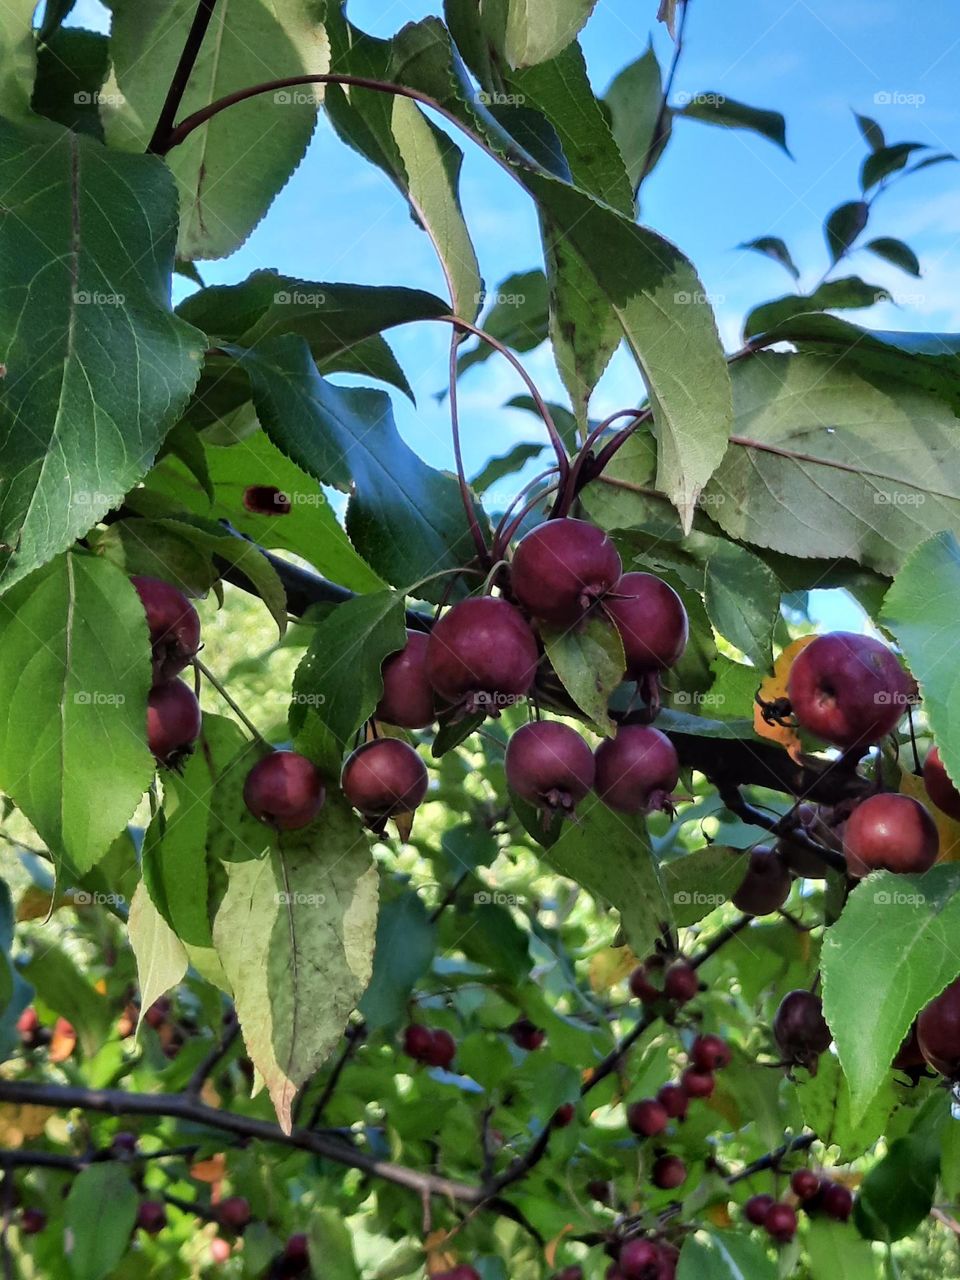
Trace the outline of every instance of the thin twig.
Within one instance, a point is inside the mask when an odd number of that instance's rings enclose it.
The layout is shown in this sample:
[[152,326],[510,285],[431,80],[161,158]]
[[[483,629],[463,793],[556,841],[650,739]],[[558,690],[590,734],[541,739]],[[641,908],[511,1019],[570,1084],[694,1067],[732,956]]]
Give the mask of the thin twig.
[[148,147],[150,153],[165,154],[166,141],[172,132],[175,120],[216,5],[216,0],[199,0],[187,37]]
[[309,1129],[316,1129],[319,1125],[326,1108],[334,1094],[344,1070],[355,1055],[366,1038],[366,1026],[362,1023],[356,1023],[347,1027],[345,1034],[345,1043],[340,1055],[311,1114],[308,1124]]
[[683,38],[688,9],[688,0],[679,0],[680,12],[672,60],[664,86],[657,118],[651,136],[651,141],[644,159],[644,163],[636,185],[637,192],[652,169],[663,134],[669,106],[669,99],[683,50]]
[[770,1169],[777,1169],[788,1154],[808,1149],[817,1139],[815,1133],[806,1133],[788,1141],[775,1150],[753,1161],[740,1171],[730,1176],[726,1180],[729,1186],[749,1178],[755,1174]]
[[220,1040],[197,1066],[188,1083],[185,1091],[188,1096],[198,1097],[204,1085],[231,1049],[240,1032],[240,1025],[235,1012],[231,1010],[225,1021],[223,1034]]
[[452,441],[459,488],[470,532],[481,565],[488,566],[493,562],[479,523],[472,495],[465,475],[460,437],[457,380],[458,352],[463,335],[455,325],[451,331],[449,362],[449,397]]

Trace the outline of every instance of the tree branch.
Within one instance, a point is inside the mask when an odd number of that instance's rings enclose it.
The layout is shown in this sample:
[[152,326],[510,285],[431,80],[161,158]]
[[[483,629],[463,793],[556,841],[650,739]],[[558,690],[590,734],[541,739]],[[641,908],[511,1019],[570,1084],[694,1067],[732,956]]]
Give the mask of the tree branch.
[[730,1185],[735,1184],[765,1170],[778,1168],[786,1156],[797,1151],[807,1150],[817,1139],[816,1133],[806,1133],[788,1141],[775,1150],[755,1160],[737,1173],[727,1177],[726,1182]]
[[155,128],[147,149],[150,153],[165,154],[167,140],[173,130],[175,119],[214,11],[216,0],[199,0],[197,8]]
[[231,1010],[228,1014],[223,1035],[221,1039],[198,1065],[192,1075],[184,1091],[188,1097],[198,1098],[205,1083],[229,1052],[240,1032],[240,1025],[235,1011]]

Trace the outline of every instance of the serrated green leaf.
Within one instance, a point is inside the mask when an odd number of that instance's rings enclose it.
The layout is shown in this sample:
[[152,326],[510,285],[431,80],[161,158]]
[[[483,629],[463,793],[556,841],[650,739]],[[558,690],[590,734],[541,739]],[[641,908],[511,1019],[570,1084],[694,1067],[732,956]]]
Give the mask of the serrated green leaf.
[[[0,226],[0,253],[5,275],[0,315],[0,362],[5,368],[0,405],[0,472],[8,478],[0,498],[0,579],[5,589],[67,547],[105,515],[143,477],[196,382],[203,349],[203,336],[169,313],[168,296],[176,221],[175,199],[168,172],[158,158],[111,153],[92,139],[44,123],[22,128],[0,120],[0,200],[8,211]],[[43,225],[42,239],[23,228]]]
[[705,567],[705,602],[708,615],[715,629],[752,661],[760,675],[772,666],[772,647],[774,628],[779,617],[780,601],[780,585],[773,571],[758,557],[730,542],[720,544],[708,557]]
[[[481,322],[485,332],[519,352],[532,351],[548,337],[548,305],[546,280],[541,270],[511,274],[498,284],[492,294],[492,304]],[[494,348],[487,342],[478,339],[475,346],[459,356],[457,364],[458,376],[474,365],[484,362],[494,353]]]
[[515,446],[506,453],[491,459],[481,471],[470,481],[471,487],[474,491],[481,494],[502,479],[517,472],[529,461],[543,453],[545,445],[522,443]]
[[878,256],[918,278],[922,275],[919,261],[913,250],[903,242],[894,238],[882,237],[870,241],[864,247]]
[[782,265],[796,281],[799,281],[800,274],[785,243],[781,238],[770,236],[764,236],[740,244],[738,248],[758,252],[768,257]]
[[852,309],[869,307],[890,297],[889,291],[880,286],[870,284],[857,277],[846,277],[824,283],[810,295],[788,295],[763,304],[751,311],[744,322],[744,337],[749,338],[776,328],[794,317],[829,309]]
[[112,565],[88,555],[71,552],[59,557],[0,599],[0,787],[29,818],[60,866],[65,858],[80,875],[92,868],[127,824],[154,774],[155,764],[146,744],[146,702],[151,680],[149,640],[142,606],[129,580]]
[[428,969],[434,956],[437,930],[420,897],[413,889],[408,889],[383,905],[378,920],[371,981],[359,1004],[359,1010],[370,1029],[375,1030],[396,1026],[407,1014],[407,1003],[415,985]]
[[811,1264],[811,1273],[815,1280],[828,1277],[832,1280],[880,1280],[880,1265],[869,1243],[855,1232],[851,1231],[849,1225],[822,1218],[811,1219],[806,1231],[804,1242]]
[[661,864],[660,871],[666,897],[672,906],[675,922],[678,927],[686,927],[696,923],[728,900],[741,884],[745,873],[745,863],[741,852],[722,845],[711,845]]
[[832,262],[836,262],[843,256],[867,225],[869,214],[869,206],[863,201],[846,202],[835,208],[828,217],[824,225],[824,231]]
[[[361,1280],[361,1273],[355,1260],[350,1226],[346,1223],[340,1210],[332,1206],[318,1205],[310,1217],[309,1246],[311,1259],[317,1259],[322,1267],[323,1280]],[[313,1274],[317,1276],[318,1270],[312,1267]]]
[[621,152],[632,185],[635,190],[648,170],[653,168],[650,152],[655,142],[655,131],[662,101],[662,78],[660,66],[651,39],[645,53],[622,70],[611,83],[603,99],[610,113],[613,136]]
[[[824,935],[821,963],[824,1009],[850,1089],[850,1121],[854,1126],[862,1120],[890,1070],[890,1064],[918,1012],[960,973],[960,962],[952,943],[960,918],[960,866],[941,863],[922,876],[876,873],[861,882],[849,897],[840,918]],[[862,995],[867,985],[877,1000],[864,1001]]]
[[588,19],[597,0],[506,0],[505,52],[509,65],[514,68],[536,65],[559,55],[575,38]]
[[622,640],[617,629],[605,615],[594,613],[580,625],[561,630],[543,628],[543,638],[547,655],[558,677],[572,699],[602,734],[612,736],[616,731],[608,712],[609,698],[624,678],[626,664]]
[[911,1234],[928,1215],[935,1199],[939,1159],[938,1147],[924,1135],[911,1135],[893,1142],[885,1156],[869,1170],[859,1190],[855,1206],[854,1220],[861,1235],[869,1239],[891,1242]]
[[31,102],[33,111],[64,126],[102,140],[103,132],[99,114],[98,98],[109,70],[109,40],[104,34],[77,28],[57,29],[49,39],[39,45],[37,53],[37,72]]
[[128,928],[129,942],[136,958],[138,983],[141,1000],[140,1021],[154,1001],[181,982],[187,972],[188,956],[182,943],[156,907],[147,891],[145,883],[141,882],[137,887],[130,905]]
[[58,1014],[68,1019],[75,1028],[85,1055],[92,1058],[108,1036],[114,1012],[107,1000],[97,993],[66,951],[53,944],[46,943],[39,947],[22,968],[23,975],[35,988],[40,998]]
[[777,1273],[773,1264],[758,1242],[742,1232],[709,1230],[688,1236],[681,1251],[677,1280],[775,1280]]
[[735,101],[718,92],[710,91],[687,95],[687,101],[675,110],[676,115],[727,128],[744,129],[758,133],[780,147],[787,155],[792,157],[786,142],[786,123],[783,115],[778,112],[754,107]]
[[6,8],[3,25],[0,29],[0,113],[9,120],[28,119],[30,115],[30,102],[36,68],[36,44],[33,31],[33,14],[37,0],[13,0]]
[[311,827],[286,838],[263,859],[227,864],[227,885],[213,923],[215,948],[231,986],[247,1052],[263,1077],[284,1132],[291,1132],[293,1102],[298,1089],[322,1064],[341,1035],[346,1019],[368,984],[371,974],[377,912],[377,875],[366,836],[357,818],[334,792]]
[[861,171],[861,185],[864,192],[868,191],[893,173],[904,168],[910,157],[915,151],[929,149],[928,144],[905,142],[877,148],[864,160]]
[[66,1201],[64,1250],[71,1275],[76,1280],[104,1280],[112,1274],[129,1247],[137,1212],[138,1196],[132,1184],[128,1169],[114,1161],[90,1165],[73,1178]]
[[[170,151],[166,159],[180,190],[181,218],[178,250],[184,259],[223,257],[244,242],[301,160],[314,129],[321,88],[307,85],[298,90],[260,95],[213,117]],[[267,7],[252,0],[235,0],[228,15],[216,10],[195,60],[178,113],[178,120],[236,90],[276,78],[300,74],[317,74],[329,71],[329,45],[310,0],[277,0]],[[197,8],[192,0],[120,0],[112,6],[111,51],[113,71],[102,113],[110,146],[140,152],[148,146]]]
[[879,1089],[861,1115],[855,1121],[851,1108],[851,1088],[837,1058],[828,1052],[820,1056],[816,1075],[798,1081],[797,1094],[805,1123],[826,1147],[835,1146],[839,1149],[837,1159],[844,1164],[853,1161],[870,1149],[884,1133],[888,1119],[896,1104],[892,1074],[888,1069]]
[[874,152],[885,146],[885,139],[883,131],[879,124],[870,118],[854,112],[854,115],[861,133],[864,139]]

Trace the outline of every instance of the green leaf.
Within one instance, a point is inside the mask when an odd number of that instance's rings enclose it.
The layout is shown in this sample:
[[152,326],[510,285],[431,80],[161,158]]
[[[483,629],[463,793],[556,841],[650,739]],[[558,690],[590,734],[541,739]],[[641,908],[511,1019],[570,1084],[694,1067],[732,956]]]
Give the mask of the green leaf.
[[730,418],[729,380],[712,313],[702,286],[689,262],[670,243],[559,182],[541,175],[525,174],[524,182],[546,211],[555,233],[563,238],[562,262],[579,264],[617,318],[646,383],[653,406],[659,441],[658,485],[676,505],[686,529],[690,526],[698,495],[725,452]]
[[903,169],[912,154],[918,150],[929,149],[928,144],[906,142],[878,148],[864,160],[861,172],[861,188],[865,193],[896,171]]
[[[850,1117],[852,1125],[860,1122],[886,1078],[891,1063],[916,1014],[960,973],[960,961],[951,942],[960,920],[960,866],[941,863],[923,876],[901,875],[884,872],[871,875],[853,890],[838,921],[825,932],[822,955],[824,1009],[851,1092]],[[869,983],[872,999],[866,1002],[861,996]]]
[[[101,519],[148,470],[167,430],[173,425],[196,380],[203,348],[203,336],[169,313],[167,301],[176,221],[174,194],[165,167],[158,158],[113,154],[91,139],[44,124],[21,129],[0,120],[0,197],[9,213],[0,224],[0,256],[7,265],[0,314],[0,362],[6,369],[0,405],[0,473],[9,478],[0,497],[0,579],[6,588],[61,551]],[[42,241],[23,228],[43,225]]]
[[610,113],[613,136],[621,152],[632,185],[635,191],[648,165],[648,157],[655,140],[655,131],[662,100],[662,73],[651,39],[644,54],[624,68],[615,78],[607,90],[604,101]]
[[[260,96],[230,107],[195,130],[165,157],[180,191],[181,219],[178,250],[184,259],[224,257],[244,242],[302,159],[315,126],[320,89],[309,86]],[[190,75],[178,114],[178,120],[236,90],[274,78],[326,72],[329,68],[329,46],[315,9],[307,0],[277,0],[267,7],[252,0],[235,0],[228,15],[215,13]],[[196,11],[194,0],[119,0],[114,4],[110,44],[113,69],[108,107],[102,111],[107,139],[112,147],[141,152],[149,143]]]
[[616,728],[608,713],[608,703],[613,692],[623,680],[626,666],[622,641],[618,630],[604,614],[593,614],[581,625],[561,630],[543,628],[543,638],[548,658],[566,691],[600,733],[612,736]]
[[[487,299],[493,302],[481,324],[485,331],[516,351],[523,352],[532,351],[548,337],[548,305],[546,280],[541,270],[512,274],[504,279]],[[486,361],[495,350],[487,341],[479,340],[475,346],[458,357],[458,376],[474,365]]]
[[730,449],[704,497],[714,519],[731,538],[796,556],[853,559],[882,573],[894,573],[925,535],[946,528],[960,528],[960,459],[953,444],[956,419],[941,398],[903,383],[866,376],[828,356],[760,354],[733,366],[737,414]]
[[66,951],[45,941],[22,967],[23,976],[34,986],[40,999],[58,1014],[68,1019],[75,1028],[85,1055],[92,1058],[109,1034],[115,1012],[105,998],[96,992]]
[[780,585],[773,571],[758,557],[733,543],[725,542],[709,555],[705,568],[705,604],[711,622],[718,632],[743,653],[762,673],[771,667],[774,628],[779,617],[780,601]]
[[833,210],[826,220],[824,230],[831,259],[834,263],[843,256],[867,225],[869,214],[869,206],[861,201],[843,203]]
[[184,946],[156,907],[147,891],[145,883],[140,882],[131,901],[128,924],[128,937],[136,959],[138,984],[141,998],[140,1020],[155,1001],[182,981],[187,972],[188,958]]
[[[310,1258],[319,1260],[322,1270],[323,1280],[362,1280],[354,1255],[351,1226],[346,1222],[340,1210],[332,1205],[317,1205],[310,1215],[309,1246]],[[321,1274],[316,1268],[312,1268],[314,1275]]]
[[139,1197],[131,1182],[129,1171],[122,1165],[115,1162],[102,1162],[84,1169],[74,1177],[66,1200],[64,1250],[73,1280],[103,1280],[112,1275],[129,1247],[136,1217]]
[[740,244],[738,248],[745,250],[752,250],[768,257],[782,265],[796,281],[799,281],[800,274],[784,241],[778,237],[764,236]]
[[857,277],[845,277],[821,284],[811,295],[788,295],[760,305],[749,313],[744,325],[744,338],[750,338],[772,330],[798,316],[823,310],[870,307],[879,302],[890,298],[889,291],[882,287],[870,284]]
[[429,968],[435,952],[437,930],[417,893],[411,888],[382,906],[378,920],[371,981],[360,1002],[359,1009],[369,1028],[374,1031],[396,1026],[407,1013],[407,1003],[415,985]]
[[811,1219],[805,1232],[804,1243],[811,1262],[811,1276],[817,1280],[828,1277],[832,1280],[881,1280],[878,1263],[870,1244],[846,1224],[820,1217]]
[[860,1187],[855,1206],[854,1220],[861,1235],[869,1239],[891,1242],[912,1234],[929,1213],[934,1201],[939,1165],[939,1151],[925,1135],[910,1135],[894,1141],[885,1156],[869,1170]]
[[686,927],[696,923],[728,900],[741,884],[745,873],[745,865],[741,853],[721,845],[711,845],[662,864],[660,870],[666,897],[672,905],[675,922],[678,927]]
[[953,533],[941,533],[921,544],[907,560],[887,593],[880,617],[901,648],[910,671],[919,684],[925,713],[948,772],[954,778],[960,778],[960,692],[956,680],[956,667],[946,638],[954,624],[960,592],[960,544]]
[[[304,340],[290,334],[236,355],[250,376],[256,411],[268,435],[282,452],[318,482],[352,488],[346,519],[347,532],[359,553],[393,585],[405,587],[426,576],[468,563],[475,554],[455,477],[428,467],[401,439],[394,423],[389,397],[379,391],[334,386],[319,375]],[[434,582],[422,588],[424,597],[437,600],[448,584]]]
[[490,460],[486,465],[470,482],[471,488],[477,493],[483,493],[502,479],[517,472],[531,460],[541,455],[546,445],[522,443],[515,446],[506,453]]
[[903,242],[894,238],[882,237],[870,241],[864,246],[867,250],[918,278],[922,276],[919,261],[913,250]]
[[776,1280],[777,1271],[765,1251],[757,1241],[742,1232],[709,1230],[688,1236],[681,1251],[677,1280]]
[[75,28],[58,29],[38,50],[36,80],[30,105],[36,113],[70,128],[102,140],[103,132],[98,105],[101,89],[109,71],[109,41],[102,33]]
[[[569,452],[574,452],[577,447],[577,420],[568,407],[548,400],[547,405],[562,441]],[[517,395],[507,402],[507,407],[523,409],[534,415],[542,423],[539,411],[533,398],[527,395]]]
[[31,95],[36,69],[36,49],[32,18],[38,0],[13,0],[5,8],[3,25],[0,29],[0,114],[11,120],[29,120]]
[[556,57],[573,41],[588,19],[597,0],[506,0],[505,52],[509,65],[514,68],[536,65]]
[[232,989],[247,1051],[264,1080],[283,1130],[291,1132],[292,1105],[299,1087],[320,1067],[340,1037],[347,1018],[370,980],[377,913],[377,873],[361,823],[334,792],[311,827],[286,839],[263,859],[226,863],[227,885],[214,920],[213,933],[217,953]]
[[687,99],[674,111],[676,115],[723,127],[749,130],[760,134],[781,148],[789,157],[793,158],[786,142],[786,125],[783,115],[774,111],[752,107],[729,98],[718,92],[712,91],[683,96]]
[[80,875],[95,865],[127,824],[154,774],[155,765],[146,743],[146,701],[151,679],[149,642],[144,611],[130,582],[112,565],[81,553],[67,553],[31,576],[0,601],[0,787],[31,821],[60,867],[65,857]]
[[879,124],[872,119],[854,112],[854,115],[861,133],[864,139],[874,152],[885,147],[885,139],[883,131]]
[[341,758],[360,726],[372,715],[383,689],[381,666],[387,657],[406,644],[403,598],[395,592],[384,591],[352,599],[336,607],[315,629],[308,649],[295,673],[289,717],[291,730],[299,748],[323,764],[333,777],[338,777]]
[[797,1093],[805,1124],[814,1132],[825,1147],[835,1146],[839,1149],[837,1161],[846,1163],[856,1159],[870,1149],[884,1133],[889,1118],[897,1103],[889,1064],[879,1090],[859,1117],[855,1121],[851,1109],[851,1087],[836,1057],[827,1052],[820,1057],[816,1075],[802,1080],[797,1084]]
[[650,850],[649,838],[644,821],[614,813],[592,794],[578,808],[576,822],[562,820],[559,831],[544,831],[534,819],[528,829],[536,840],[551,840],[542,856],[556,872],[580,884],[602,902],[609,902],[619,910],[622,927],[631,948],[638,957],[647,954],[664,926],[671,922],[671,911],[657,867]]

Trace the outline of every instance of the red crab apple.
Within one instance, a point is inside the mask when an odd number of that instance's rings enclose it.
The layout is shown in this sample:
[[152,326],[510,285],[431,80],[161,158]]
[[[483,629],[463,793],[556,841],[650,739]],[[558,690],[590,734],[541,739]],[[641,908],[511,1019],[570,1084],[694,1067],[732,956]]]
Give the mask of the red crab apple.
[[643,1239],[633,1239],[625,1243],[620,1250],[616,1265],[625,1280],[657,1280],[659,1271],[660,1253],[656,1245],[651,1241]]
[[824,1185],[819,1201],[819,1208],[829,1217],[842,1222],[848,1221],[853,1208],[853,1195],[847,1187],[839,1183],[829,1182]]
[[818,1056],[829,1048],[832,1036],[824,1017],[821,999],[809,991],[800,989],[788,993],[781,1002],[774,1017],[773,1026],[774,1039],[785,1062],[791,1065],[802,1066],[815,1073]]
[[228,1196],[220,1202],[218,1209],[218,1216],[223,1225],[236,1232],[241,1232],[249,1223],[251,1219],[251,1212],[248,1200],[244,1196]]
[[686,1165],[680,1157],[673,1155],[660,1157],[654,1164],[651,1175],[651,1179],[656,1187],[663,1190],[673,1190],[679,1187],[686,1180],[687,1172]]
[[663,580],[649,573],[628,572],[618,580],[604,601],[604,608],[617,627],[623,642],[628,676],[633,679],[673,667],[682,655],[688,639],[688,620],[685,608],[677,593]]
[[790,894],[792,881],[788,868],[778,854],[768,846],[757,846],[750,852],[746,871],[743,880],[732,897],[733,904],[741,911],[749,915],[756,916],[771,914],[783,906]]
[[692,1044],[690,1052],[690,1060],[693,1066],[699,1071],[714,1071],[727,1066],[731,1060],[731,1051],[729,1046],[721,1037],[714,1034],[706,1034],[697,1037]]
[[546,1039],[546,1032],[527,1018],[521,1018],[512,1024],[510,1031],[511,1036],[515,1044],[520,1048],[527,1051],[534,1051],[541,1047]]
[[938,748],[934,746],[929,752],[923,765],[923,777],[927,793],[932,802],[942,811],[955,820],[960,820],[960,793],[948,775],[942,762]]
[[244,508],[253,514],[268,516],[287,515],[291,510],[290,497],[274,485],[251,485],[244,490],[242,500]]
[[746,1218],[752,1225],[762,1226],[768,1212],[775,1202],[770,1194],[758,1194],[751,1197],[745,1202],[743,1210]]
[[508,785],[523,799],[538,806],[547,814],[573,815],[578,802],[586,796],[593,785],[596,768],[593,752],[578,732],[561,722],[542,720],[525,724],[512,735],[507,745],[504,762]]
[[607,806],[615,811],[634,814],[666,807],[679,779],[679,763],[676,750],[668,737],[658,729],[645,725],[626,725],[619,729],[615,738],[605,739],[596,750],[596,791]]
[[660,1103],[653,1099],[645,1099],[630,1104],[627,1109],[627,1123],[632,1132],[642,1137],[650,1137],[662,1132],[666,1129],[669,1121],[668,1113]]
[[164,1204],[159,1201],[145,1200],[139,1203],[135,1224],[149,1234],[154,1235],[158,1234],[167,1225],[167,1216]]
[[311,761],[299,753],[290,751],[276,751],[253,764],[244,782],[243,797],[248,809],[259,821],[283,830],[295,830],[305,827],[315,819],[325,801],[325,790],[321,776]]
[[342,790],[350,803],[367,817],[381,820],[401,814],[413,812],[425,798],[428,787],[428,775],[425,765],[412,747],[399,739],[385,738],[365,743],[350,755],[344,766],[341,779]]
[[922,1010],[917,1019],[917,1039],[925,1059],[937,1072],[951,1079],[960,1078],[960,978],[953,982]]
[[715,1079],[713,1073],[701,1071],[689,1066],[681,1075],[681,1084],[690,1098],[702,1098],[709,1097],[713,1094],[715,1086]]
[[28,1235],[38,1234],[44,1230],[47,1221],[46,1214],[40,1209],[27,1207],[23,1209],[20,1216],[20,1229],[23,1234]]
[[409,729],[420,729],[431,725],[436,718],[435,695],[427,675],[426,660],[428,637],[424,632],[408,631],[406,645],[402,650],[389,656],[382,666],[383,692],[374,714],[376,719],[388,724]]
[[536,674],[539,654],[534,634],[518,609],[501,597],[484,596],[468,599],[454,606],[441,617],[430,633],[426,658],[428,676],[433,687],[442,698],[458,707],[466,714],[481,712],[498,715],[502,707],[517,702],[529,692]]
[[410,1024],[404,1032],[404,1052],[412,1058],[418,1061],[425,1061],[430,1052],[432,1044],[432,1034],[429,1028],[418,1024]]
[[436,1029],[431,1032],[431,1042],[424,1060],[428,1065],[448,1070],[456,1055],[456,1042],[451,1034],[444,1029]]
[[528,532],[517,546],[511,566],[511,586],[517,602],[536,619],[557,626],[568,626],[578,622],[621,576],[623,563],[607,533],[588,522],[572,518],[559,518],[547,521]]
[[873,638],[853,633],[835,632],[818,637],[797,655],[790,669],[787,692],[794,715],[802,729],[842,749],[863,748],[877,742],[894,729],[903,715],[912,686],[908,677],[892,652],[883,644]]
[[193,690],[178,678],[153,687],[147,702],[147,739],[150,750],[160,764],[175,767],[193,746],[201,731],[201,713],[199,704]]
[[902,873],[923,873],[933,866],[939,851],[939,834],[935,823],[925,806],[910,796],[897,793],[880,793],[863,800],[853,811],[845,825],[843,841],[844,851],[850,872],[861,877],[876,869]]
[[664,979],[664,993],[667,998],[682,1004],[694,998],[699,993],[699,981],[696,970],[686,960],[676,960],[666,971]]
[[792,1174],[790,1182],[791,1188],[801,1201],[807,1201],[818,1194],[821,1184],[820,1178],[810,1169],[803,1168],[797,1170]]
[[656,1099],[670,1118],[683,1120],[686,1116],[688,1110],[689,1100],[688,1094],[681,1084],[674,1083],[666,1083],[658,1091]]
[[786,1243],[793,1239],[797,1229],[797,1215],[792,1206],[782,1202],[775,1202],[768,1210],[763,1222],[763,1227],[772,1238],[779,1243]]
[[145,611],[153,656],[154,680],[155,686],[171,679],[186,667],[200,648],[200,621],[195,607],[181,591],[169,583],[152,577],[135,576],[131,578]]

